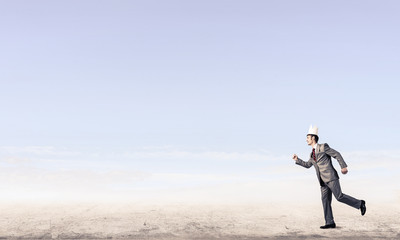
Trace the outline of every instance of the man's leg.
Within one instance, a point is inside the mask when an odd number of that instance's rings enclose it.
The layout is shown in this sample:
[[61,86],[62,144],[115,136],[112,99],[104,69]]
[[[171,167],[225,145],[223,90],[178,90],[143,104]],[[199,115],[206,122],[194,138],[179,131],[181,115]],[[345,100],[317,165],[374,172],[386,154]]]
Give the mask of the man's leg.
[[321,198],[323,206],[324,211],[325,223],[327,225],[333,224],[334,222],[331,205],[332,197],[332,192],[328,186],[326,185],[322,186],[321,187]]
[[340,185],[339,180],[334,180],[327,183],[326,184],[330,189],[335,197],[338,201],[344,203],[357,209],[360,209],[361,204],[361,200],[356,199],[348,195],[342,193]]

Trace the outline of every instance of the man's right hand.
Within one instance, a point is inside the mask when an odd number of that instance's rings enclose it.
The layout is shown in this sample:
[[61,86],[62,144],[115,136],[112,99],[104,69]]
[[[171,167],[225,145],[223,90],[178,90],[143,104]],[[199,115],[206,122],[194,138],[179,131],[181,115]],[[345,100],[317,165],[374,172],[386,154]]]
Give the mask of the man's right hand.
[[293,160],[296,161],[298,160],[298,157],[295,153],[293,156]]

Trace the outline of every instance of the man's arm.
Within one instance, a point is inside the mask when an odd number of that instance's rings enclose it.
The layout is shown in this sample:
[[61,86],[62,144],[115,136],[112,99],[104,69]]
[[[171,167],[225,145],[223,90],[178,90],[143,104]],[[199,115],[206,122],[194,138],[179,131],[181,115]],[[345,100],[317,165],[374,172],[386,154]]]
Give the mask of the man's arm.
[[342,173],[345,174],[347,173],[347,165],[340,153],[333,149],[329,147],[329,146],[326,142],[324,145],[324,150],[326,154],[336,159],[338,162],[342,170]]
[[313,165],[311,161],[313,159],[309,158],[311,159],[307,162],[304,161],[299,158],[298,157],[295,153],[293,156],[293,160],[297,163],[295,164],[302,166],[306,168],[309,168]]

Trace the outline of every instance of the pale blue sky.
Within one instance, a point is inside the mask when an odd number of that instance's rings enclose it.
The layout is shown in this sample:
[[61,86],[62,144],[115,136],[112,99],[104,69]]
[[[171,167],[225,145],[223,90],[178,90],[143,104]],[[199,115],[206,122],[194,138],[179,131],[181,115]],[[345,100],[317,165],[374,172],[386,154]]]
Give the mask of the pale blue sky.
[[[6,148],[2,153],[3,159],[16,158],[37,159],[35,167],[57,169],[63,167],[89,169],[99,162],[112,162],[121,167],[145,172],[230,173],[239,174],[241,169],[250,173],[270,164],[296,152],[304,157],[310,151],[305,142],[305,135],[311,123],[320,126],[320,140],[341,151],[397,151],[400,144],[400,98],[398,94],[400,87],[400,31],[400,3],[396,1],[148,1],[1,1],[0,6],[0,24],[2,36],[0,40],[0,105],[2,112],[0,123],[0,145]],[[55,165],[43,163],[43,152],[36,153],[23,150],[32,146],[50,148],[56,152],[80,152],[72,158],[81,164],[70,163]],[[154,154],[143,163],[143,157],[121,157],[122,153],[143,152],[143,148]],[[220,153],[238,154],[227,163],[216,161]],[[252,154],[262,154],[258,163],[247,162]],[[72,159],[65,154],[55,160]]]

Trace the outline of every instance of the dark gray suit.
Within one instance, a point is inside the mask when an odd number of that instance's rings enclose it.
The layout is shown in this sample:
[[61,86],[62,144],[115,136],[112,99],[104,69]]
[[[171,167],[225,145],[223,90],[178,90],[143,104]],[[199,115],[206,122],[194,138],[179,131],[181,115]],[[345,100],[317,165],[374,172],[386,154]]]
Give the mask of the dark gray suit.
[[341,168],[346,168],[347,166],[340,153],[333,149],[328,146],[330,145],[326,144],[317,144],[315,151],[316,159],[315,162],[311,152],[310,159],[306,162],[298,158],[296,164],[300,165],[306,168],[315,167],[316,172],[321,188],[321,196],[324,209],[324,213],[326,224],[330,224],[334,223],[331,206],[332,192],[337,200],[355,208],[359,209],[361,204],[361,200],[356,199],[352,197],[342,193],[340,186],[339,180],[339,176],[332,164],[331,157],[337,159]]

